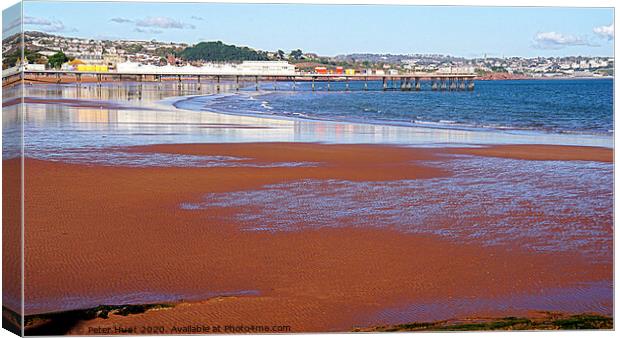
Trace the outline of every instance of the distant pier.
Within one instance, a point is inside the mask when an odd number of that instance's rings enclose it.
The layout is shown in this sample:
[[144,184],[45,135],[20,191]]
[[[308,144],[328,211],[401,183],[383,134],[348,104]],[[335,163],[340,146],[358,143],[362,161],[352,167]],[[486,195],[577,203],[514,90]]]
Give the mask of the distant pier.
[[[276,83],[281,82],[290,82],[292,90],[297,90],[297,82],[311,82],[311,91],[351,91],[350,82],[363,82],[363,87],[357,90],[370,91],[368,83],[380,81],[382,86],[373,90],[391,91],[419,91],[423,88],[422,81],[430,82],[430,86],[424,86],[433,91],[473,91],[475,87],[474,81],[476,74],[442,73],[423,73],[419,72],[404,74],[321,74],[309,73],[287,74],[272,73],[248,74],[196,74],[182,73],[176,74],[168,73],[102,72],[59,70],[25,70],[23,75],[26,80],[48,78],[50,83],[75,82],[77,86],[84,82],[101,84],[105,82],[120,82],[124,81],[149,82],[176,81],[180,86],[183,82],[195,81],[200,85],[204,80],[215,84],[219,92],[221,82],[225,81],[234,83],[237,91],[253,82],[255,90],[259,90],[259,83],[274,82],[274,90],[278,89]],[[344,86],[334,87],[334,83],[344,83]],[[317,87],[318,83],[326,84],[325,86]],[[13,74],[19,79],[21,74]],[[3,79],[3,83],[9,80]]]

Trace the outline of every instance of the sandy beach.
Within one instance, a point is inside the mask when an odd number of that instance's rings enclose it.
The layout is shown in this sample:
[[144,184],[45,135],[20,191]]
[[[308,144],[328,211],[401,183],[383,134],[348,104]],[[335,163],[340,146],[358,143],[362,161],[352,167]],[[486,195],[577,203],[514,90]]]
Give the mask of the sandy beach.
[[[342,331],[412,322],[466,318],[537,317],[543,311],[571,314],[588,313],[609,316],[612,310],[612,191],[608,179],[612,173],[613,148],[545,144],[487,144],[500,137],[475,132],[445,131],[444,140],[487,140],[486,145],[425,147],[414,144],[388,144],[382,140],[437,138],[443,131],[222,115],[209,112],[189,112],[152,102],[172,94],[145,91],[135,103],[132,91],[104,93],[64,86],[61,98],[37,85],[26,99],[27,148],[24,164],[25,194],[25,314],[30,318],[63,311],[95,308],[100,305],[165,304],[173,305],[126,316],[116,314],[72,322],[59,332],[82,335],[119,333],[116,328],[164,327],[166,333],[191,333],[196,327],[229,326],[232,331],[268,327],[269,332],[307,332]],[[19,171],[19,160],[2,160],[6,173]],[[293,139],[313,140],[316,136],[333,142],[289,142]],[[516,140],[536,138],[516,135]],[[17,103],[4,102],[9,109]]]
[[[67,299],[65,305],[120,295],[140,294],[147,290],[164,299],[179,294],[186,300],[174,307],[126,317],[117,316],[80,323],[68,332],[74,334],[89,334],[88,328],[143,325],[166,326],[245,324],[250,325],[287,325],[294,331],[348,331],[357,326],[371,325],[373,315],[385,308],[457,298],[494,298],[500,305],[503,297],[550,288],[570,287],[585,282],[610,281],[612,277],[611,261],[595,263],[576,252],[534,252],[515,246],[486,247],[475,242],[457,243],[435,236],[405,234],[395,229],[370,229],[357,227],[355,223],[340,224],[338,228],[283,232],[241,231],[233,216],[240,211],[233,207],[218,207],[205,210],[183,210],[178,206],[183,202],[197,200],[207,193],[259,189],[266,185],[305,179],[333,179],[357,181],[379,181],[435,178],[452,174],[421,164],[427,160],[438,160],[445,151],[463,153],[464,149],[422,149],[366,145],[268,144],[220,144],[168,145],[133,147],[129,151],[248,157],[247,163],[302,162],[320,162],[320,166],[308,168],[128,168],[75,165],[27,159],[25,163],[27,228],[26,235],[26,286],[27,307],[32,313],[53,311],[54,299]],[[535,158],[609,161],[612,152],[608,148],[585,152],[578,148],[517,146],[468,150],[480,156],[500,154],[521,159],[525,152]],[[463,315],[525,315],[512,310],[491,310]],[[15,163],[5,162],[5,169]],[[51,229],[49,219],[55,219]]]

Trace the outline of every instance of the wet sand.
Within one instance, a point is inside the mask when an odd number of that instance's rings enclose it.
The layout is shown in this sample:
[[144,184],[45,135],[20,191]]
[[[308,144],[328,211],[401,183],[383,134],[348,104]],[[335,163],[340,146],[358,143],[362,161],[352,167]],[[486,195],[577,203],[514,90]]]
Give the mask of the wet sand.
[[596,161],[612,163],[614,155],[612,149],[600,147],[578,146],[540,145],[496,145],[491,147],[471,148],[452,148],[447,151],[453,154],[465,154],[526,160],[568,161]]
[[95,101],[61,98],[49,98],[23,97],[25,98],[20,98],[3,101],[3,107],[8,107],[23,103],[28,104],[55,105],[60,105],[75,108],[87,108],[110,109],[114,109],[119,110],[123,109],[128,110],[128,109],[135,110],[157,110],[154,108],[148,107],[124,106],[118,103],[102,101]]
[[[236,221],[240,207],[222,206],[193,210],[179,208],[182,203],[202,200],[205,194],[264,189],[265,185],[309,179],[334,179],[365,182],[410,180],[449,177],[454,174],[440,165],[429,166],[426,161],[441,162],[447,153],[508,157],[514,159],[609,161],[613,153],[611,149],[590,149],[586,152],[578,147],[511,146],[463,149],[427,149],[372,145],[334,145],[299,143],[252,143],[248,144],[203,144],[140,146],[125,148],[130,152],[230,156],[241,157],[246,164],[266,164],[276,162],[311,162],[315,166],[198,168],[151,167],[137,168],[71,164],[30,159],[25,159],[26,267],[25,286],[27,315],[73,308],[86,308],[100,304],[139,299],[143,303],[173,301],[177,306],[125,317],[117,316],[78,323],[69,333],[90,334],[88,327],[220,325],[289,325],[292,331],[348,331],[354,328],[377,325],[377,313],[386,309],[450,299],[497,299],[498,308],[468,315],[495,316],[522,314],[501,306],[501,299],[516,294],[537,294],[540,290],[570,288],[586,283],[612,281],[612,259],[595,261],[578,251],[544,252],[529,250],[517,245],[486,246],[476,242],[460,243],[440,236],[405,233],[389,227],[365,228],[345,220],[337,228],[307,229],[300,231],[244,231]],[[14,160],[4,161],[5,168],[17,165]],[[612,252],[601,252],[608,259]],[[399,318],[410,322],[416,318]]]

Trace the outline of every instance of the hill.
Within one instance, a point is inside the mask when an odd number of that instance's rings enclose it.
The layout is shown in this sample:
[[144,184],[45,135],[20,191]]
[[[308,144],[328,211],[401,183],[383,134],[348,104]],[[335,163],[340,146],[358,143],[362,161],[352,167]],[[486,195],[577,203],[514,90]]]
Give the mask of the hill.
[[240,47],[233,45],[229,45],[225,44],[220,41],[215,42],[202,42],[190,47],[188,47],[179,53],[180,57],[186,60],[191,61],[203,60],[208,61],[241,61],[252,60],[261,61],[269,59],[266,52],[253,50],[247,47]]

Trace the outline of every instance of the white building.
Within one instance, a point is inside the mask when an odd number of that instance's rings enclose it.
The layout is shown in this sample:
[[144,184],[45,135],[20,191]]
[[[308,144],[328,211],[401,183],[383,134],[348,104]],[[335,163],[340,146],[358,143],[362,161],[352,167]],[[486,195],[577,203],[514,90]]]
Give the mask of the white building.
[[475,72],[474,67],[455,67],[449,66],[451,67],[440,67],[437,72],[437,73],[448,74],[472,74]]
[[188,65],[180,67],[168,65],[164,66],[145,65],[137,62],[126,62],[117,64],[117,73],[163,74],[221,75],[288,75],[292,76],[296,75],[295,66],[285,61],[245,61],[240,64],[226,63],[207,63],[199,67]]
[[24,65],[24,69],[28,71],[44,71],[45,69],[45,65],[43,64],[31,64],[29,63]]
[[244,74],[265,74],[288,75],[295,75],[295,66],[285,61],[243,61],[237,68]]

